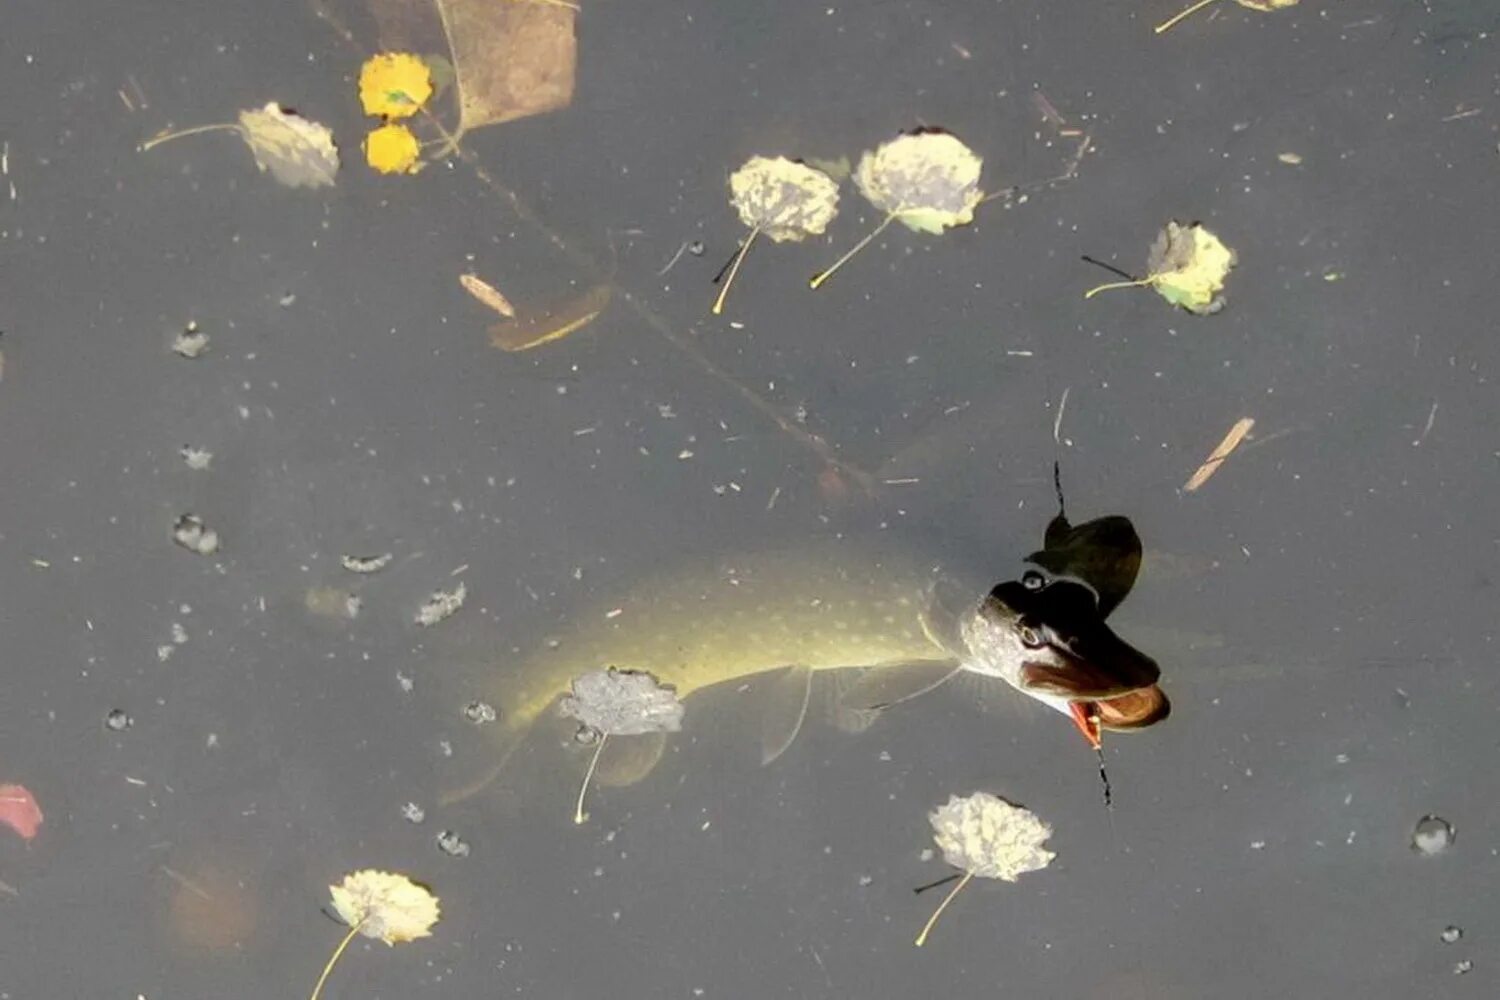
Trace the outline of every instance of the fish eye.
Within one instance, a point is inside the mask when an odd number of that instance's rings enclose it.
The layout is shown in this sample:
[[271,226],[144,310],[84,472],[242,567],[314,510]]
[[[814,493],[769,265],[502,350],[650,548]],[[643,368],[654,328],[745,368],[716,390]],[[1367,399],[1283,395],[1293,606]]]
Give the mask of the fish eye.
[[1034,649],[1044,645],[1040,632],[1028,624],[1022,623],[1019,627],[1019,633],[1021,640],[1026,647]]
[[1028,570],[1022,577],[1021,582],[1024,588],[1029,591],[1037,591],[1045,587],[1046,581],[1042,574],[1034,570]]

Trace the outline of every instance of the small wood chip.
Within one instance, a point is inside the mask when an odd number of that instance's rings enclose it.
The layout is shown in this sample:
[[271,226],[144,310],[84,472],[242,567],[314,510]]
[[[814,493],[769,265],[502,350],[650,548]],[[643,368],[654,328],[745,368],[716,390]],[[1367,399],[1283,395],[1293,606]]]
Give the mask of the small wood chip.
[[393,553],[388,552],[372,556],[361,556],[343,555],[340,560],[343,568],[349,572],[361,574],[369,574],[378,572],[386,567],[393,559]]
[[1185,492],[1196,491],[1215,473],[1223,462],[1239,445],[1252,429],[1255,423],[1253,418],[1246,417],[1240,419],[1229,431],[1220,443],[1187,482],[1183,488]]
[[499,290],[472,273],[461,274],[459,279],[462,286],[468,293],[480,302],[507,318],[512,318],[516,315],[515,310],[510,302]]
[[452,591],[435,591],[419,610],[415,618],[416,623],[423,627],[431,627],[449,618],[463,606],[467,596],[466,584],[460,583],[458,587]]

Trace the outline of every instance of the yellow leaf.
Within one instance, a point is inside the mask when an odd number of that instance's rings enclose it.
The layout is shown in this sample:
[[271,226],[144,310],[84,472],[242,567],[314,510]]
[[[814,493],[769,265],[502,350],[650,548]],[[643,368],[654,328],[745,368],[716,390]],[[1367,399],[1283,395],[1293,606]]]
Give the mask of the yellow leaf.
[[430,69],[420,57],[407,53],[380,53],[367,60],[361,68],[359,87],[361,103],[366,114],[394,119],[411,116],[431,97],[433,90]]
[[390,945],[429,936],[431,927],[439,920],[439,900],[428,889],[399,874],[367,869],[349,873],[339,885],[329,886],[334,909],[350,928],[324,967],[309,1000],[318,1000],[334,967],[355,936],[360,935],[381,940]]
[[856,186],[871,203],[915,231],[939,234],[946,228],[970,224],[974,209],[984,198],[978,186],[983,160],[952,134],[938,129],[926,128],[896,138],[863,155],[854,176]]
[[758,235],[763,233],[776,242],[795,241],[823,233],[837,212],[838,185],[831,177],[819,170],[783,157],[753,156],[730,176],[731,203],[750,232],[733,258],[731,267],[711,311],[716,315],[721,313],[726,296],[750,247]]
[[939,235],[949,228],[970,224],[974,210],[984,198],[979,186],[983,160],[956,137],[941,129],[924,127],[902,135],[863,154],[854,174],[854,184],[870,203],[887,214],[882,222],[831,266],[811,279],[810,287],[816,289],[895,221],[915,231]]
[[1158,236],[1148,260],[1151,282],[1161,296],[1171,303],[1203,316],[1216,312],[1224,305],[1220,295],[1225,279],[1237,260],[1234,251],[1224,245],[1216,235],[1197,223],[1185,227],[1172,220]]
[[[1263,12],[1268,12],[1295,6],[1300,0],[1235,0],[1240,6]],[[1156,26],[1155,33],[1163,33],[1187,17],[1217,1],[1218,0],[1199,0],[1166,21]]]
[[1090,298],[1102,291],[1133,287],[1153,287],[1166,301],[1200,315],[1211,315],[1223,308],[1224,300],[1221,294],[1227,275],[1237,262],[1236,253],[1211,232],[1197,222],[1185,226],[1170,220],[1153,243],[1148,258],[1147,277],[1097,286],[1085,293],[1085,298]]
[[365,140],[365,151],[368,164],[374,169],[382,173],[412,173],[416,171],[420,145],[414,134],[403,124],[389,123],[371,131]]
[[368,869],[350,873],[340,884],[329,887],[334,909],[349,926],[365,936],[379,939],[390,945],[429,936],[431,927],[439,920],[439,900],[429,890],[400,874]]

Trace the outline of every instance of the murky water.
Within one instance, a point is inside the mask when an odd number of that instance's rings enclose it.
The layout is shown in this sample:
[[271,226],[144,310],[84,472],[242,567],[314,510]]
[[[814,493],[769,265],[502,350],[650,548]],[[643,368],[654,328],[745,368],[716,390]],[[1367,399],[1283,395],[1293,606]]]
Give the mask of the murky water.
[[[312,5],[24,3],[8,11],[0,62],[12,114],[0,121],[0,678],[0,996],[306,996],[342,935],[326,888],[357,868],[406,872],[442,899],[433,936],[391,946],[356,937],[323,996],[911,996],[931,992],[1093,997],[1436,996],[1494,988],[1490,920],[1498,811],[1492,767],[1499,397],[1495,394],[1495,11],[1479,2],[1300,5],[1268,14],[1221,2],[1157,36],[1178,5],[1019,1],[990,5],[625,4],[550,7],[531,70],[566,63],[561,23],[577,38],[571,101],[531,115],[541,84],[512,84],[510,121],[474,125],[451,156],[412,176],[377,176],[363,161],[359,66],[386,32],[430,56],[469,37],[414,0]],[[1126,514],[1145,543],[1140,579],[1109,625],[1160,663],[1174,713],[1158,726],[1105,739],[1114,810],[1101,802],[1096,758],[1063,716],[1006,689],[950,683],[850,734],[816,711],[773,766],[758,766],[766,678],[745,677],[693,693],[684,726],[646,766],[591,791],[588,824],[571,822],[585,748],[567,727],[538,733],[484,792],[445,800],[495,761],[509,671],[665,573],[735,553],[897,544],[933,565],[966,562],[1010,580],[1053,516],[1056,459],[1073,519]],[[921,124],[945,126],[984,158],[983,190],[1025,186],[940,236],[893,226],[816,292],[807,280],[881,221],[849,183],[827,236],[754,246],[719,317],[713,276],[747,234],[727,202],[727,174],[756,152],[835,163]],[[922,950],[911,942],[935,904],[930,809],[981,789],[1026,806],[1054,828],[1047,869],[967,886]],[[1082,297],[1108,276],[1081,255],[1139,274],[1156,231],[1171,219],[1200,221],[1238,252],[1220,314],[1194,317],[1145,288]],[[288,188],[261,171],[241,134],[219,130],[136,151],[161,130],[227,122],[272,100],[333,131],[341,162],[332,186]],[[1199,490],[1182,487],[1242,417],[1255,428]],[[461,288],[472,272],[515,302],[514,327]],[[456,128],[451,90],[433,106]]]

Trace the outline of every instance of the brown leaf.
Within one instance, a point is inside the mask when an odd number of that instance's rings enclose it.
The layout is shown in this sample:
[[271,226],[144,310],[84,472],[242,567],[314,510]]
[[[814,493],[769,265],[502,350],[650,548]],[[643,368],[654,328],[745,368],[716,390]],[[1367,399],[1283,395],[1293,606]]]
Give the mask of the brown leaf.
[[459,132],[486,125],[548,112],[572,103],[577,58],[574,9],[551,4],[481,0],[436,0],[452,51],[460,102]]
[[563,338],[591,323],[609,306],[614,286],[602,284],[555,308],[519,316],[516,322],[494,324],[489,330],[492,346],[508,352],[523,351]]
[[474,128],[556,110],[572,103],[577,60],[574,8],[548,0],[384,0],[369,0],[369,7],[379,25],[381,48],[425,52],[445,46],[451,55],[459,109],[458,134]]

